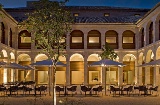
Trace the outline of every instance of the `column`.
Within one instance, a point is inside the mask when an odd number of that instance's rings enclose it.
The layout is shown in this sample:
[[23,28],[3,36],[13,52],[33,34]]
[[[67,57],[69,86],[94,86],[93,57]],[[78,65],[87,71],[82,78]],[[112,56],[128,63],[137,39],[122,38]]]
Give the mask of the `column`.
[[66,60],[67,64],[66,65],[66,85],[70,85],[71,83],[71,77],[70,72],[71,74],[70,67],[70,55],[67,55]]
[[67,33],[66,38],[66,49],[69,50],[70,48],[70,35],[71,34]]
[[121,31],[119,31],[118,34],[118,40],[119,44],[118,42],[119,46],[118,45],[119,49],[123,49],[122,44],[122,36],[123,32]]
[[142,36],[139,35],[139,31],[137,26],[135,29],[136,30],[135,35],[135,42],[139,42],[137,43],[135,43],[135,49],[141,48],[140,47],[140,42],[141,44],[140,40],[141,42],[140,37]]
[[145,39],[144,46],[148,45],[149,41],[149,33],[146,25],[144,28],[144,35]]
[[89,73],[88,68],[87,55],[89,54],[85,53],[84,60],[84,85],[88,85],[89,84],[88,81]]
[[[33,49],[33,50],[37,48],[35,47],[35,36],[31,33],[31,41],[33,41],[33,42],[31,42],[31,49]],[[34,40],[34,41],[33,40]]]
[[106,96],[106,89],[107,91],[106,86],[106,71],[105,67],[102,67],[102,75],[101,73],[102,77],[102,85],[104,88],[105,94]]
[[84,49],[87,49],[87,40],[88,32],[84,32]]
[[155,42],[159,40],[159,32],[158,34],[159,26],[158,27],[159,23],[158,21],[154,21],[153,24],[153,36],[154,34],[153,42]]
[[145,67],[145,85],[148,84],[150,84],[150,67]]
[[[35,70],[31,70],[31,80],[34,81],[35,81]],[[31,56],[31,64],[34,63],[34,56]]]
[[106,43],[105,35],[105,31],[102,31],[101,34],[101,46],[105,45]]
[[[123,67],[119,67],[118,70],[118,85],[122,85],[123,83]],[[123,60],[122,55],[119,55],[119,62],[121,62],[122,64]]]

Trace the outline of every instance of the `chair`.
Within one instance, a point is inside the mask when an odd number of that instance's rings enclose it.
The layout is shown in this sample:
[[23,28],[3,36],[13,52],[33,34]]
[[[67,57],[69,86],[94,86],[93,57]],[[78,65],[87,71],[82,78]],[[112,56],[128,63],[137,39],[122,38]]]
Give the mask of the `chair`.
[[61,87],[57,85],[56,84],[55,89],[57,93],[58,91],[60,97],[60,93],[60,92],[64,92],[65,89],[63,88],[65,87]]
[[154,86],[156,87],[150,87],[149,90],[150,90],[150,94],[154,94],[153,93],[155,90],[157,96],[158,94],[158,86]]
[[67,91],[71,91],[72,93],[72,97],[74,92],[76,95],[76,92],[77,86],[73,85],[75,86],[67,87]]
[[112,91],[114,97],[114,94],[115,96],[117,91],[118,91],[120,96],[121,89],[118,87],[110,86],[110,95]]
[[139,95],[142,95],[141,92],[144,92],[144,96],[148,94],[148,90],[146,86],[139,86]]
[[[42,85],[37,88],[35,88],[35,96],[36,94],[37,96],[36,91],[39,91],[40,92],[40,96],[41,96],[43,91],[45,93],[47,91],[47,86]],[[30,90],[30,88],[27,89]],[[47,94],[43,94],[45,95]]]
[[6,89],[7,90],[5,86],[4,85],[0,85],[0,92],[3,92],[5,96]]
[[[93,90],[97,96],[98,95],[100,91],[101,93],[103,89],[103,87],[101,86],[97,86],[99,87],[92,88],[92,92]],[[102,94],[103,96],[103,93]]]
[[81,85],[81,95],[83,91],[85,94],[86,97],[86,94],[88,91],[91,96],[91,88],[84,85]]
[[17,95],[18,95],[18,86],[9,86],[11,87],[6,90],[10,92],[9,96],[10,95],[14,95],[12,94]]
[[[129,87],[124,87],[122,90],[122,92],[126,91],[128,93],[126,94],[130,96],[130,93],[133,92],[133,86],[127,86]],[[124,93],[123,94],[124,96]]]

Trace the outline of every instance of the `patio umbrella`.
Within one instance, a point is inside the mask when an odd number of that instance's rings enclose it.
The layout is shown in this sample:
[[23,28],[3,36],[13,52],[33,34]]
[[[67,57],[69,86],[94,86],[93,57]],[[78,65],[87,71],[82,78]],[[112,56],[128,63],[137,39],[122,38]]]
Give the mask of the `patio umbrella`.
[[[53,61],[49,59],[48,60],[38,61],[35,63],[30,64],[33,66],[52,66],[54,62],[55,61],[51,62]],[[56,64],[59,68],[59,66],[63,67],[61,66],[65,66],[67,65],[61,62],[57,62],[57,64]]]
[[0,67],[6,65],[6,62],[0,62]]
[[[109,59],[105,59],[103,60],[102,60],[94,62],[88,66],[94,66],[92,67],[97,66],[104,67],[108,67],[109,71],[109,81],[110,83],[110,68],[111,66],[115,66],[119,67],[126,66],[123,64]],[[105,95],[106,93],[106,80],[105,82]],[[109,84],[109,85],[110,85],[111,84]]]
[[[38,61],[36,62],[31,64],[31,66],[46,66],[50,67],[53,66],[53,63],[55,63],[55,61],[51,59],[46,59],[48,60]],[[59,67],[65,67],[67,65],[63,63],[59,61],[60,62],[57,62],[56,66]],[[51,78],[49,74],[48,73],[49,79],[49,86],[50,87],[52,86],[50,86],[51,84],[50,78]],[[51,96],[50,89],[50,88],[49,88],[49,93]],[[51,69],[52,68],[50,68],[50,69]]]
[[160,66],[160,59],[152,61],[151,62],[140,65],[138,67],[153,66]]

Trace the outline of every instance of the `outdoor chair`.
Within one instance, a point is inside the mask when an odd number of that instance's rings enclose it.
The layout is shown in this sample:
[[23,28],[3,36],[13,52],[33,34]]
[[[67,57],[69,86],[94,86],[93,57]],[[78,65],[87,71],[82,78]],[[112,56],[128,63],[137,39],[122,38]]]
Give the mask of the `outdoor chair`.
[[6,91],[7,90],[5,86],[4,85],[0,85],[0,92],[3,92],[4,96]]
[[10,86],[7,90],[6,94],[9,90],[9,94],[7,95],[11,95],[9,96],[14,95],[18,95],[18,86]]
[[129,87],[125,87],[121,90],[123,95],[124,95],[124,91],[126,91],[128,93],[126,94],[130,96],[130,93],[133,92],[133,86],[127,86]]
[[120,95],[121,89],[118,87],[110,86],[110,95],[112,92],[114,97],[115,96],[117,91],[119,92],[119,96]]
[[139,86],[139,95],[142,95],[142,91],[144,94],[143,93],[144,96],[148,94],[148,90],[146,86]]
[[156,92],[156,95],[158,95],[158,86],[154,86],[156,87],[151,87],[149,88],[150,94],[153,94],[153,92]]
[[76,95],[77,91],[76,93],[77,87],[78,86],[74,85],[70,87],[67,87],[67,91],[71,91],[72,93],[72,97],[74,92]]
[[[92,88],[92,91],[95,92],[95,93],[98,97],[99,92],[102,92],[103,88],[101,85],[100,86]],[[103,96],[103,93],[102,94]]]
[[[35,88],[35,95],[37,95],[37,90],[39,93],[41,97],[43,91],[44,94],[42,95],[47,95],[45,93],[47,90],[47,86],[42,85],[37,88]],[[29,88],[28,90],[30,90]]]
[[60,93],[63,92],[63,94],[65,90],[64,87],[58,86],[59,85],[55,86],[56,93],[57,91],[59,94],[60,97]]
[[81,95],[83,91],[85,94],[86,97],[86,94],[88,91],[91,96],[91,87],[88,87],[84,85],[81,85]]

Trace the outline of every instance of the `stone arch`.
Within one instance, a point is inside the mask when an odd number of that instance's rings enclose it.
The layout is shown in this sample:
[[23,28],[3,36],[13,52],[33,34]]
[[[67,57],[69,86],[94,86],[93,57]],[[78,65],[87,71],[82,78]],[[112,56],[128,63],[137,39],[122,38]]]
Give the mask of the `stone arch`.
[[105,39],[105,44],[106,44],[112,48],[113,49],[118,49],[118,42],[119,44],[118,39],[118,33],[114,30],[110,30],[105,33],[105,37],[104,41]]
[[160,46],[159,46],[156,51],[156,60],[159,59],[160,59]]
[[135,49],[135,33],[130,30],[127,30],[123,32],[122,35],[122,47],[125,49]]
[[84,59],[82,55],[78,53],[73,54],[70,58],[70,65],[71,79],[71,84],[82,84],[84,81]]
[[147,63],[154,60],[154,54],[152,50],[151,49],[147,51],[146,58],[146,63]]
[[71,35],[70,38],[70,48],[73,49],[83,49],[84,47],[84,33],[80,30],[74,30],[69,34]]
[[135,79],[135,63],[136,57],[132,54],[126,54],[123,58],[123,64],[127,65],[123,67],[123,83],[132,84],[136,82]]

